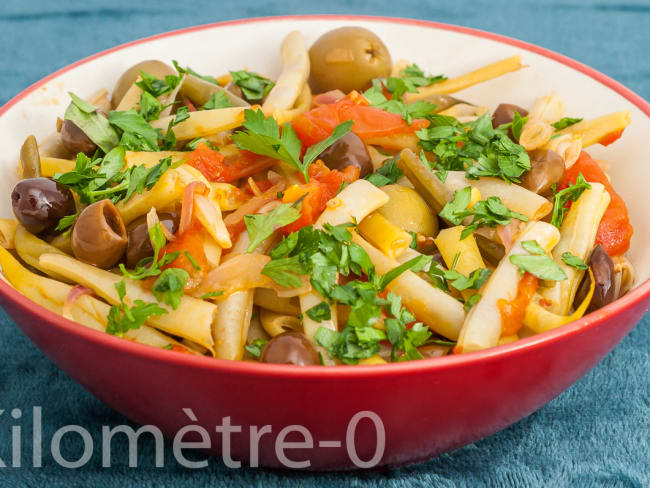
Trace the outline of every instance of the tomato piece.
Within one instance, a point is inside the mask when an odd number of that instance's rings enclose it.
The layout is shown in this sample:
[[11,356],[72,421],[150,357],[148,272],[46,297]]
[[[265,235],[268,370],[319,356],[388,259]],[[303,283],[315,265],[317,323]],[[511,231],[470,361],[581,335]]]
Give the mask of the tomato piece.
[[596,237],[595,244],[601,244],[607,253],[611,256],[617,256],[629,250],[630,240],[634,230],[630,223],[627,208],[623,199],[616,193],[603,169],[586,152],[582,151],[576,163],[565,172],[563,180],[558,189],[563,189],[574,183],[581,172],[587,182],[597,182],[603,184],[611,197],[610,203],[601,220]]
[[396,134],[400,134],[411,133],[428,126],[429,122],[422,119],[413,120],[410,126],[399,114],[391,113],[375,107],[356,105],[351,105],[347,106],[341,106],[340,113],[340,121],[353,120],[354,122],[351,130],[361,138],[363,139],[388,136]]
[[538,284],[538,278],[527,272],[526,272],[518,284],[517,294],[513,300],[509,301],[502,299],[497,300],[497,306],[500,312],[502,325],[502,329],[501,336],[506,336],[516,334],[522,326],[526,309],[532,299]]
[[387,136],[397,134],[413,133],[415,131],[428,126],[429,122],[422,119],[413,120],[410,126],[400,115],[385,111],[376,107],[368,106],[366,101],[361,97],[353,98],[349,96],[337,102],[319,106],[297,117],[291,124],[304,145],[308,147],[328,137],[337,125],[348,120],[354,121],[351,130],[362,139]]
[[186,158],[186,163],[198,169],[205,177],[209,181],[229,183],[233,181],[241,178],[250,176],[274,164],[274,159],[252,153],[248,151],[241,151],[236,158],[226,161],[223,155],[218,151],[212,149],[203,143],[199,143],[195,150],[189,153]]
[[603,146],[607,146],[611,144],[617,140],[621,137],[624,131],[624,129],[620,129],[620,130],[615,131],[605,135],[597,142]]
[[[190,288],[197,285],[202,279],[207,271],[207,259],[205,254],[203,245],[204,239],[203,231],[200,225],[195,224],[183,234],[179,236],[177,235],[175,240],[167,243],[160,252],[161,256],[174,252],[179,252],[178,258],[162,268],[164,269],[173,267],[185,270],[190,276],[187,287]],[[184,252],[189,253],[200,269],[197,270]]]
[[310,182],[300,185],[293,185],[286,189],[283,196],[283,203],[294,202],[304,196],[301,202],[301,217],[292,223],[282,227],[282,232],[289,234],[298,230],[303,227],[314,223],[325,209],[328,201],[335,197],[344,182],[349,183],[359,178],[359,169],[355,167],[349,167],[342,171],[328,169],[321,161],[317,161],[308,167]]
[[197,169],[210,181],[225,181],[224,176],[225,170],[224,157],[220,152],[210,149],[204,142],[197,145],[196,149],[188,154],[185,163]]

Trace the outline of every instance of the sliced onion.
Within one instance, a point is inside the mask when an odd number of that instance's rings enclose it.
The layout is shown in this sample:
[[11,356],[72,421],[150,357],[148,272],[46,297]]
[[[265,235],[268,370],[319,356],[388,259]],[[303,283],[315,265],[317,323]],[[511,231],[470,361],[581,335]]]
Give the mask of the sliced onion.
[[178,232],[179,235],[183,235],[186,230],[191,226],[192,221],[194,197],[194,193],[197,192],[204,194],[209,190],[204,183],[199,181],[193,181],[185,187],[183,196],[181,214]]
[[510,250],[515,241],[515,238],[518,234],[521,221],[517,220],[513,218],[508,224],[504,226],[498,225],[496,228],[496,233],[499,237],[505,249],[506,254]]
[[262,192],[255,181],[252,177],[249,177],[247,181],[249,185],[254,196],[261,196]]
[[267,178],[272,185],[283,184],[287,183],[284,177],[278,173],[272,170],[269,170],[267,174]]
[[212,201],[208,197],[198,194],[194,194],[194,212],[197,219],[215,241],[223,248],[229,248],[233,246],[227,229],[223,221],[220,208]]
[[223,292],[225,296],[235,292],[261,287],[274,289],[279,297],[294,297],[308,292],[312,289],[308,276],[301,276],[301,286],[296,288],[285,288],[274,282],[270,277],[263,275],[262,271],[271,258],[267,255],[253,253],[249,254],[240,254],[231,257],[219,266],[208,273],[195,292],[195,297],[211,292]]
[[209,272],[205,277],[198,288],[197,292],[199,295],[210,292],[223,292],[226,296],[234,292],[263,286],[267,284],[269,280],[268,276],[262,275],[262,271],[271,258],[268,256],[260,254],[239,254],[222,263],[221,265]]
[[[146,217],[147,225],[149,232],[155,225],[160,223],[158,215],[155,207],[152,207],[150,211],[148,212]],[[160,228],[167,241],[172,241],[176,238],[165,225],[160,225]],[[155,247],[153,243],[152,241],[152,246]]]
[[255,213],[262,207],[277,198],[277,193],[285,188],[285,184],[276,184],[261,195],[252,198],[245,203],[236,210],[224,218],[224,223],[229,230],[238,226],[242,222],[245,215]]
[[72,287],[65,300],[62,311],[62,316],[70,320],[75,320],[71,313],[72,307],[78,298],[84,295],[93,295],[93,291],[88,288],[84,287],[80,285],[75,285],[77,286]]
[[312,100],[312,104],[316,107],[329,104],[333,104],[344,98],[345,94],[340,90],[336,89],[321,94],[315,95]]

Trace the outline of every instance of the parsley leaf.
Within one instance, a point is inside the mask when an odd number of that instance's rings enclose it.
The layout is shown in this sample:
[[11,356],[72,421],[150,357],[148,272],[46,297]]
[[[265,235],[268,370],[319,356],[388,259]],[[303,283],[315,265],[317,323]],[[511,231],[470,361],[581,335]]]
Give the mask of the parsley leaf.
[[166,75],[163,79],[159,79],[154,76],[143,71],[140,71],[141,80],[134,83],[144,92],[146,92],[157,98],[162,95],[170,92],[175,89],[181,80],[181,76],[171,75]]
[[123,131],[120,144],[128,150],[135,151],[158,151],[158,132],[138,113],[133,109],[126,111],[111,111],[108,115],[108,120],[110,124],[117,127]]
[[556,132],[566,128],[570,126],[580,122],[584,119],[580,118],[577,118],[565,117],[551,124],[555,129]]
[[288,288],[297,288],[301,286],[302,282],[299,276],[307,273],[308,269],[305,263],[300,260],[299,256],[285,258],[273,259],[262,269],[262,274],[268,276],[281,286]]
[[164,110],[164,106],[152,95],[148,92],[143,92],[140,98],[138,108],[138,112],[143,118],[147,122],[158,119],[160,114]]
[[334,331],[321,326],[317,331],[314,337],[318,344],[327,349],[331,357],[336,357],[346,364],[357,364],[359,360],[368,358],[378,353],[380,348],[379,341],[386,338],[386,334],[381,330],[367,326],[365,327],[346,327],[340,332]]
[[219,85],[218,81],[214,77],[207,75],[202,75],[192,69],[188,65],[186,68],[182,68],[176,60],[172,60],[173,65],[179,74],[181,75],[186,73],[194,76],[212,84]]
[[567,211],[566,205],[571,201],[577,200],[586,189],[591,189],[591,186],[583,177],[581,172],[576,179],[576,183],[556,193],[553,198],[553,212],[551,222],[551,224],[559,228],[561,227],[565,215]]
[[273,117],[266,117],[260,108],[256,111],[247,108],[244,112],[245,121],[242,125],[247,130],[234,133],[232,138],[240,149],[248,150],[255,153],[284,161],[300,171],[309,182],[308,167],[319,154],[350,130],[352,122],[348,121],[339,124],[328,138],[307,149],[302,163],[300,158],[302,143],[297,136],[290,123],[285,123],[280,134],[280,128]]
[[514,264],[520,269],[530,273],[539,278],[548,280],[561,281],[567,279],[565,272],[547,255],[511,255],[509,259]]
[[398,78],[388,78],[386,88],[394,94],[390,100],[384,95],[384,87],[381,81],[377,79],[373,80],[373,86],[364,92],[364,97],[370,102],[371,106],[399,115],[410,125],[413,119],[425,118],[431,114],[436,107],[435,104],[422,100],[411,103],[407,103],[400,97],[407,91],[417,91],[415,88],[408,90],[406,85],[402,79]]
[[260,358],[261,356],[262,350],[267,343],[266,339],[260,338],[256,339],[250,344],[245,345],[244,348],[248,354],[255,358]]
[[178,268],[167,268],[161,273],[153,284],[152,291],[158,301],[162,301],[176,310],[180,304],[183,293],[183,289],[189,278],[189,274],[185,270]]
[[112,149],[119,144],[119,136],[109,122],[106,117],[99,113],[97,107],[83,100],[70,91],[69,94],[72,100],[67,108],[64,115],[64,119],[72,122],[106,154]]
[[588,268],[587,264],[581,259],[577,256],[567,251],[562,254],[561,258],[564,263],[578,270],[587,270]]
[[293,205],[285,203],[280,205],[267,214],[244,215],[244,220],[250,239],[250,244],[246,251],[248,253],[252,252],[256,248],[278,228],[296,221],[302,216],[301,212]]
[[68,215],[60,219],[54,231],[65,231],[64,236],[70,233],[76,219],[80,213],[80,211],[73,214]]
[[472,220],[463,230],[461,234],[461,239],[464,239],[481,226],[494,227],[497,225],[507,225],[514,218],[525,222],[529,219],[524,215],[510,210],[503,204],[499,197],[492,196],[485,200],[479,201],[470,209],[466,209],[471,199],[471,187],[466,187],[461,190],[456,191],[453,199],[444,206],[439,215],[442,218],[448,221],[454,225],[460,225],[466,217],[473,216]]
[[200,296],[199,298],[204,300],[210,298],[218,297],[223,295],[225,293],[222,291],[211,291],[213,292],[208,292]]
[[212,93],[210,98],[202,107],[203,110],[208,110],[224,108],[232,107],[233,106],[230,100],[223,91],[218,91],[220,92]]
[[305,169],[326,149],[350,131],[353,121],[349,120],[350,121],[345,121],[337,125],[334,129],[331,135],[308,148],[305,153],[302,165]]
[[546,255],[545,250],[540,246],[536,240],[529,240],[521,242],[523,249],[531,254],[536,255]]
[[271,90],[276,84],[270,80],[256,73],[243,70],[239,71],[230,71],[233,81],[233,83],[239,87],[245,99],[250,102],[257,102],[262,100]]
[[437,115],[429,117],[430,123],[429,127],[416,131],[420,144],[425,151],[433,152],[436,156],[439,167],[445,170],[465,170],[468,178],[475,179],[481,176],[490,176],[499,177],[509,182],[519,182],[518,178],[526,171],[530,169],[530,159],[525,149],[511,140],[508,136],[505,129],[500,128],[496,129],[492,128],[490,116],[486,113],[474,121],[462,123],[452,117]]
[[124,279],[114,285],[118,293],[120,304],[111,306],[108,317],[107,327],[106,331],[110,334],[121,336],[127,331],[140,328],[149,316],[154,315],[165,315],[168,311],[153,303],[148,303],[141,300],[135,300],[133,306],[129,307],[124,301],[126,294],[126,284]]
[[420,255],[392,269],[380,278],[379,283],[379,288],[382,292],[389,283],[408,270],[415,272],[421,271],[422,270],[431,264],[432,258],[431,256],[424,255]]
[[377,171],[366,176],[365,179],[372,183],[374,185],[378,187],[396,183],[398,179],[403,176],[403,172],[399,169],[396,158],[390,158],[384,162],[384,163]]
[[327,320],[331,319],[331,311],[330,307],[327,303],[323,301],[307,310],[306,313],[308,317],[317,322],[321,322],[323,320]]
[[475,294],[470,296],[467,300],[464,305],[464,310],[466,313],[477,303],[478,303],[482,296],[481,294],[477,293]]
[[509,260],[523,271],[526,271],[541,279],[560,281],[567,279],[567,275],[553,259],[549,257],[537,241],[531,240],[522,242],[522,247],[533,255],[511,255]]

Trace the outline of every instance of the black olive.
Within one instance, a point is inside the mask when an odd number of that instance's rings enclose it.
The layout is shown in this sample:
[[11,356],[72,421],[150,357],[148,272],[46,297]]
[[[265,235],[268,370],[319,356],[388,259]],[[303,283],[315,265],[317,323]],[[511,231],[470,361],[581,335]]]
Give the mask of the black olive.
[[71,191],[63,185],[48,178],[38,177],[20,180],[14,188],[11,195],[13,211],[18,221],[32,234],[40,234],[54,230],[61,218],[76,213],[75,202]]
[[[502,125],[507,124],[512,122],[514,118],[514,113],[518,112],[521,117],[528,115],[528,110],[513,104],[501,103],[495,110],[492,116],[492,125],[494,129]],[[511,129],[508,129],[508,135],[514,142],[518,142],[515,139]]]
[[269,341],[263,348],[260,361],[266,363],[289,364],[301,366],[308,365],[315,365],[320,364],[318,353],[314,347],[302,333],[296,332],[287,332],[276,336]]
[[73,122],[69,120],[64,120],[61,127],[60,136],[62,144],[71,154],[75,155],[80,152],[81,152],[91,157],[97,149],[97,145]]
[[[149,236],[146,216],[142,216],[132,222],[127,226],[128,242],[126,253],[127,267],[134,268],[141,259],[152,256],[154,253]],[[163,225],[173,234],[177,231],[179,223],[179,218],[178,214],[169,212],[162,212],[158,214],[160,222]]]
[[325,163],[328,168],[333,169],[342,170],[349,166],[356,166],[360,171],[360,177],[363,177],[373,172],[373,167],[371,159],[364,143],[356,134],[349,132],[339,139],[320,154],[319,158]]
[[[593,250],[588,263],[594,276],[595,282],[594,294],[588,307],[585,313],[589,313],[603,307],[612,302],[617,298],[615,294],[615,285],[614,266],[613,261],[601,245],[597,245]],[[586,273],[576,293],[573,305],[577,306],[583,301],[587,294],[590,287],[591,280],[589,274]]]

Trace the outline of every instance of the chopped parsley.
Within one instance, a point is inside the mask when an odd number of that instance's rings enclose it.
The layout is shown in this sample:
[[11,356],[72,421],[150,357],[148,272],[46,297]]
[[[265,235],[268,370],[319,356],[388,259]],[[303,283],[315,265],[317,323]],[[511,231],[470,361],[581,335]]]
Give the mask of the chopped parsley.
[[192,75],[207,82],[217,85],[219,84],[215,77],[207,75],[202,75],[192,69],[188,66],[183,69],[176,60],[172,60],[172,62],[179,75],[187,74]]
[[577,123],[581,122],[583,119],[581,118],[577,118],[565,117],[550,125],[554,127],[555,131],[559,131]]
[[107,118],[98,112],[98,108],[82,99],[71,92],[68,92],[72,100],[65,112],[64,119],[72,122],[98,146],[106,154],[119,144],[120,140],[118,134],[108,121]]
[[377,187],[381,187],[387,185],[396,183],[403,175],[403,173],[399,168],[397,164],[398,158],[394,157],[385,161],[383,165],[375,172],[368,175],[364,178]]
[[232,138],[240,149],[248,150],[257,154],[284,161],[300,171],[309,182],[308,167],[324,150],[350,131],[353,121],[347,121],[337,125],[330,136],[308,148],[302,160],[300,158],[302,143],[297,136],[290,123],[285,123],[282,127],[282,132],[273,117],[265,117],[261,109],[255,110],[248,109],[244,111],[245,120],[242,126],[247,130],[234,133]]
[[588,270],[588,265],[584,261],[577,256],[567,251],[562,254],[561,258],[564,263],[578,270]]
[[212,291],[214,292],[209,292],[202,295],[199,298],[204,300],[210,298],[218,297],[223,295],[225,293],[222,291]]
[[121,336],[127,331],[140,328],[149,316],[156,315],[162,315],[168,313],[165,309],[154,303],[148,303],[141,300],[135,300],[133,306],[129,307],[124,301],[126,294],[126,284],[124,279],[114,284],[118,293],[120,304],[111,306],[109,313],[106,331],[110,334]]
[[218,92],[214,93],[213,92],[210,98],[201,108],[204,110],[208,110],[224,108],[232,107],[231,101],[223,91]]
[[302,214],[295,204],[291,204],[283,203],[268,213],[264,214],[245,215],[244,220],[250,239],[250,244],[246,251],[248,253],[253,251],[278,228],[291,223],[299,219]]
[[[395,320],[392,326],[396,331],[415,321],[414,317],[401,306],[401,299],[390,292],[384,299],[381,292],[394,279],[409,268],[416,271],[426,268],[433,259],[429,256],[420,256],[397,267],[383,276],[377,274],[367,253],[353,241],[349,229],[352,223],[335,226],[325,225],[323,231],[306,226],[284,238],[270,253],[271,259],[262,272],[282,286],[299,287],[302,283],[300,276],[309,275],[312,287],[327,300],[307,311],[307,315],[315,320],[324,320],[331,313],[330,304],[337,303],[349,306],[350,310],[346,325],[340,332],[320,327],[315,336],[318,343],[329,351],[330,355],[348,364],[355,364],[361,359],[367,358],[379,352],[379,341],[389,338],[385,332],[375,327],[382,318]],[[417,346],[421,344],[423,333],[395,333],[391,336],[396,341],[393,345],[396,360],[418,358]],[[337,274],[345,275],[367,276],[367,281],[356,279],[338,285]]]
[[476,202],[472,208],[468,209],[471,198],[471,187],[466,187],[461,190],[455,192],[453,200],[447,203],[440,212],[439,216],[448,221],[454,225],[460,225],[465,218],[471,216],[473,217],[471,221],[463,230],[461,234],[461,239],[464,239],[480,227],[494,227],[497,225],[505,225],[509,224],[512,218],[520,220],[524,222],[530,220],[524,215],[510,210],[503,204],[499,197],[492,196],[487,199]]
[[522,248],[532,254],[524,255],[516,254],[509,257],[510,261],[518,267],[523,272],[528,272],[537,277],[537,278],[556,281],[561,281],[567,279],[567,275],[553,259],[547,255],[543,248],[534,240],[522,241]]
[[[147,230],[154,250],[154,255],[151,257],[146,257],[140,260],[136,265],[135,269],[131,271],[127,270],[124,264],[120,263],[119,267],[124,276],[134,280],[141,280],[147,278],[158,276],[162,273],[162,268],[175,260],[179,256],[179,252],[166,253],[160,257],[160,252],[167,242],[159,222]],[[166,290],[161,289],[161,292]]]
[[331,311],[330,307],[327,303],[323,301],[307,310],[306,313],[308,317],[317,322],[331,319]]
[[64,217],[60,219],[54,231],[66,231],[62,234],[67,235],[71,232],[73,226],[76,219],[80,213],[80,211],[75,213]]
[[163,173],[172,166],[171,157],[161,159],[159,163],[148,170],[144,165],[134,166],[123,171],[125,151],[124,147],[118,146],[113,149],[103,158],[92,159],[82,153],[77,153],[75,167],[72,171],[64,173],[57,173],[53,176],[54,180],[74,190],[79,196],[81,203],[88,204],[107,198],[115,203],[121,200],[127,200],[135,193],[140,193],[145,189],[151,189]]
[[233,83],[239,87],[245,99],[250,102],[257,102],[262,100],[271,90],[276,85],[273,81],[256,73],[243,70],[239,71],[230,71],[233,81]]
[[170,306],[175,310],[180,305],[183,294],[183,289],[186,285],[190,275],[183,269],[171,267],[163,270],[153,284],[152,291],[158,301],[161,301]]
[[526,116],[522,117],[517,110],[514,113],[512,122],[502,125],[497,128],[500,130],[504,130],[510,128],[515,139],[515,140],[519,141],[523,128],[529,118]]
[[178,85],[182,77],[174,75],[166,75],[163,79],[159,79],[154,76],[143,71],[140,71],[140,76],[141,80],[134,83],[144,92],[146,92],[157,98],[162,95],[173,91]]
[[119,144],[128,150],[135,151],[159,151],[158,144],[159,132],[151,126],[144,117],[133,109],[126,111],[111,111],[108,115],[108,120],[110,124],[120,129],[122,133]]
[[576,183],[556,193],[553,198],[553,213],[552,215],[551,224],[559,228],[561,227],[565,215],[568,209],[567,205],[569,202],[577,200],[586,189],[591,189],[591,186],[583,177],[581,172],[576,179]]
[[251,344],[244,345],[246,352],[256,359],[260,358],[262,350],[267,343],[266,339],[259,338],[254,340]]
[[511,140],[507,134],[507,130],[501,128],[493,129],[490,116],[486,113],[474,121],[463,123],[452,117],[440,115],[429,116],[430,126],[416,131],[420,144],[425,151],[430,151],[436,155],[439,167],[445,170],[465,171],[468,179],[475,179],[482,176],[492,176],[501,178],[509,182],[518,182],[521,175],[531,167],[529,157],[525,149]]

